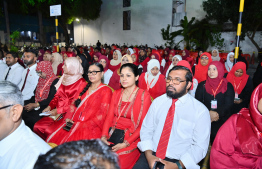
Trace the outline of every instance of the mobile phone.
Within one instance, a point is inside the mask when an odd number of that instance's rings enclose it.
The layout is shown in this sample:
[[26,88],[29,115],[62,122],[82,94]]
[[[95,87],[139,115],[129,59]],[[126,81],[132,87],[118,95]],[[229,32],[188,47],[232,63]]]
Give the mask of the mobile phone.
[[164,169],[164,167],[165,165],[159,161],[156,161],[153,167],[153,169]]

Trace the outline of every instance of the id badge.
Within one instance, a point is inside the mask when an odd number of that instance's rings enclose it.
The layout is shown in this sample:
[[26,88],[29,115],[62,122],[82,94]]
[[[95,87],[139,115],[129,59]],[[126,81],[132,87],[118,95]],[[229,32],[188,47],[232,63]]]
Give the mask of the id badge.
[[235,99],[238,99],[238,93],[236,91],[235,95]]
[[217,100],[212,100],[211,103],[211,109],[217,109]]

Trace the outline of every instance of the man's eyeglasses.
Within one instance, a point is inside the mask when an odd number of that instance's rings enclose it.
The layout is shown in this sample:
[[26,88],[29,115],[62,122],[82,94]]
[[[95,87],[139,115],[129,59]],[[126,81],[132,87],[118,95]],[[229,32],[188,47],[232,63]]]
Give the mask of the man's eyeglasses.
[[12,105],[8,105],[6,106],[0,107],[0,110],[3,109],[7,108],[14,105],[15,104],[10,104]]
[[167,77],[166,79],[166,83],[170,83],[172,80],[172,83],[176,84],[174,85],[178,85],[182,82],[185,82],[187,80],[182,80],[178,78],[172,79],[171,77]]
[[210,59],[207,57],[201,57],[201,59],[206,60]]
[[88,71],[87,74],[89,75],[93,74],[91,75],[95,75],[99,72],[103,72],[101,71],[91,71],[93,72]]

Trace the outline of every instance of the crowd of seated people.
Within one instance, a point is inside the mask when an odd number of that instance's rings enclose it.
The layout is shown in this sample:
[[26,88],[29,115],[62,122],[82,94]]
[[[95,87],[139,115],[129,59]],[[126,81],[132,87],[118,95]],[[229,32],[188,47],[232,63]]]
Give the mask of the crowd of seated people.
[[[118,159],[116,166],[122,169],[171,168],[200,168],[205,158],[210,159],[210,168],[262,168],[262,137],[261,132],[262,102],[261,85],[259,79],[262,64],[258,68],[253,80],[246,72],[248,65],[244,58],[233,65],[233,51],[221,58],[218,49],[214,49],[210,52],[201,49],[194,55],[188,50],[176,50],[168,47],[164,49],[144,46],[129,47],[114,45],[99,44],[98,46],[62,47],[58,53],[57,47],[36,49],[26,48],[21,57],[16,53],[0,49],[0,168],[15,168],[19,165],[32,169],[38,157],[41,154],[34,168],[43,168],[44,164],[48,166],[52,166],[51,162],[45,159],[52,155],[51,145],[59,146],[77,144],[81,140],[88,140],[101,139],[99,146],[108,146],[112,153],[117,155]],[[16,157],[12,159],[12,150],[16,153]],[[30,148],[35,149],[34,153],[30,153]],[[33,143],[27,148],[22,146]],[[22,156],[24,160],[17,162]]]

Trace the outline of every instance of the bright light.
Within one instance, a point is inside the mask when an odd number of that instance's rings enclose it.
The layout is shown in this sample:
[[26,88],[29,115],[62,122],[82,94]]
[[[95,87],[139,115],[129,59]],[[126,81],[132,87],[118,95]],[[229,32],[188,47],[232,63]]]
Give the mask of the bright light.
[[31,37],[31,31],[28,31],[28,36]]
[[76,20],[78,23],[80,21],[77,17]]

